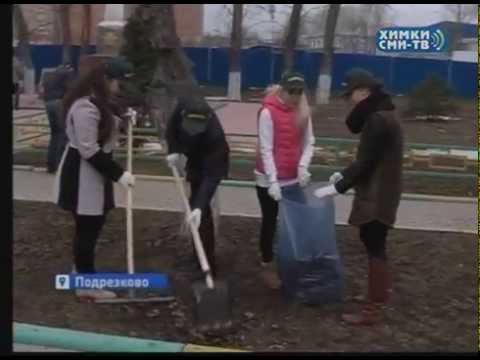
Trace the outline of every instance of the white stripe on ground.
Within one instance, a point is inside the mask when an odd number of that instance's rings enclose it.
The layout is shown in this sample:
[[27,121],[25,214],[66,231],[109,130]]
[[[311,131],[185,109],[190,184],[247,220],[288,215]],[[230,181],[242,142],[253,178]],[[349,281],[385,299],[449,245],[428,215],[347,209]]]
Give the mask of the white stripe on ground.
[[[469,233],[477,233],[477,204],[469,202],[433,202],[422,200],[402,200],[399,208],[396,228],[405,229],[430,230]],[[168,209],[172,211],[184,211],[174,183],[137,179],[135,188],[133,192],[133,203],[135,209]],[[51,202],[53,197],[53,184],[54,176],[46,173],[15,170],[13,176],[13,187],[14,199],[21,200]],[[260,216],[260,210],[254,189],[248,188],[222,187],[220,189],[220,204],[222,214],[245,214],[256,217]],[[337,196],[335,200],[336,208],[336,223],[341,225],[347,223],[349,213],[351,208],[352,196]],[[119,186],[115,186],[115,198],[118,206],[124,206],[126,194]]]

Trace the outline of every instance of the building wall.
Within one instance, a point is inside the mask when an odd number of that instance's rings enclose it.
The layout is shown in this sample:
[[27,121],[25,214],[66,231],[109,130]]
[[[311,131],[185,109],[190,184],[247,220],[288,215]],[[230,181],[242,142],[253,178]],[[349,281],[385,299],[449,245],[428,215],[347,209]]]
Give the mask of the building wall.
[[[31,38],[31,42],[35,44],[61,44],[60,31],[60,25],[55,14],[57,4],[22,4],[21,6],[29,29],[32,29]],[[187,44],[194,44],[199,42],[203,34],[203,17],[204,15],[203,4],[175,4],[174,9],[177,28],[177,33],[181,40]],[[73,45],[80,45],[83,22],[83,8],[84,4],[71,4],[70,11],[71,35]],[[91,17],[90,44],[95,46],[97,34],[97,24],[104,19],[105,4],[88,4],[91,8]],[[125,14],[127,18],[133,12],[136,4],[125,4]]]
[[200,42],[204,31],[203,27],[204,9],[203,4],[175,4],[174,9],[177,33],[184,44],[196,44]]

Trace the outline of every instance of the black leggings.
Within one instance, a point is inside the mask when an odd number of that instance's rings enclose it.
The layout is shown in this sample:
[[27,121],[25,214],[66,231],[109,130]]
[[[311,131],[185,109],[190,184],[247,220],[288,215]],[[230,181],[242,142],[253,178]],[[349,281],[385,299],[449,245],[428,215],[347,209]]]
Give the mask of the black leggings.
[[95,249],[97,240],[105,222],[105,216],[90,216],[74,214],[75,224],[75,235],[73,245],[74,261],[77,273],[95,273]]
[[268,188],[258,187],[257,185],[256,189],[261,208],[262,215],[262,219],[260,237],[260,249],[262,257],[262,261],[266,263],[273,261],[273,245],[277,223],[278,211],[278,202],[271,198],[268,192]]
[[360,226],[360,238],[366,247],[367,253],[370,258],[379,258],[385,260],[387,259],[386,252],[386,240],[388,233],[389,227],[378,221],[374,221]]

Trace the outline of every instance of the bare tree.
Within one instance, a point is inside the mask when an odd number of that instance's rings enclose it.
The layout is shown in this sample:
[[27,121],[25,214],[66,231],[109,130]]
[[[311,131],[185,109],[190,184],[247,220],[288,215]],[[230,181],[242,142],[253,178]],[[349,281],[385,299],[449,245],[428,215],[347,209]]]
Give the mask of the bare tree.
[[62,64],[68,63],[72,61],[71,52],[71,37],[70,18],[70,14],[71,4],[58,4],[58,13],[60,20],[61,25],[62,43],[63,47],[62,58]]
[[17,37],[18,41],[18,56],[23,64],[27,69],[33,69],[33,64],[30,51],[30,33],[20,4],[13,4],[12,8],[13,16],[13,20],[15,28],[15,33]]
[[[444,10],[449,18],[457,23],[463,23],[471,21],[477,19],[478,15],[478,9],[476,4],[444,4]],[[449,50],[450,54],[454,51],[458,49],[461,41],[461,32],[460,25],[454,25],[449,27]]]
[[295,49],[297,44],[301,21],[301,16],[303,4],[294,4],[292,10],[291,14],[288,28],[284,44],[284,71],[293,69],[294,65],[294,61]]
[[472,21],[477,19],[478,13],[478,8],[476,4],[444,4],[444,9],[450,19],[454,21],[459,23]]
[[140,20],[141,23],[149,24],[146,36],[154,51],[158,56],[152,80],[146,94],[147,111],[152,122],[156,124],[160,141],[165,145],[165,133],[167,120],[175,105],[175,100],[181,96],[201,96],[200,90],[192,73],[192,62],[188,59],[183,50],[176,29],[173,4],[140,4],[135,9],[134,13],[131,17],[131,21]]
[[91,24],[92,26],[91,17],[91,4],[82,4],[83,12],[82,30],[81,41],[81,54],[86,54],[90,45],[91,35]]
[[[372,54],[375,50],[375,43],[374,38],[377,31],[386,25],[393,10],[389,4],[371,4],[349,5],[344,4],[338,19],[336,30],[337,35],[342,35],[342,42],[346,49],[353,52],[361,51]],[[329,8],[325,7],[318,10],[314,16],[313,26],[313,30],[317,35],[324,36],[324,25],[326,21]],[[307,21],[312,23],[312,19]]]
[[330,96],[332,66],[333,62],[334,46],[335,30],[340,10],[340,4],[330,4],[329,7],[325,29],[325,36],[323,58],[320,66],[320,70],[316,95],[316,100],[318,104],[328,104]]
[[242,33],[243,11],[243,4],[233,4],[233,20],[231,33],[230,56],[229,82],[228,89],[228,98],[236,100],[241,100],[241,66],[240,59],[242,44]]

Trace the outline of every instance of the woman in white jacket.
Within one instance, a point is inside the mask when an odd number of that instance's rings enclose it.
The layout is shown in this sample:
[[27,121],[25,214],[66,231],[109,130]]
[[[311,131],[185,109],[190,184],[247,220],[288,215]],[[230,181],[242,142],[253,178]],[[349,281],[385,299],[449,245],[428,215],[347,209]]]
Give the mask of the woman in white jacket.
[[[56,180],[56,202],[62,208],[72,213],[75,223],[75,235],[73,243],[73,249],[75,269],[78,273],[96,273],[94,261],[97,240],[105,222],[107,212],[114,207],[113,182],[117,182],[126,187],[134,185],[134,177],[113,160],[112,151],[116,143],[119,123],[119,118],[114,116],[110,103],[111,94],[118,91],[118,81],[126,76],[130,70],[130,65],[118,57],[93,68],[77,81],[65,97],[63,107],[65,111],[64,118],[68,143],[62,158]],[[83,299],[96,298],[112,298],[116,296],[113,292],[102,290],[77,290],[77,296]]]

